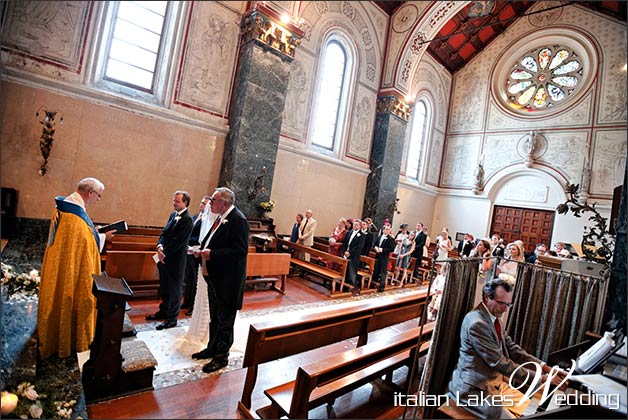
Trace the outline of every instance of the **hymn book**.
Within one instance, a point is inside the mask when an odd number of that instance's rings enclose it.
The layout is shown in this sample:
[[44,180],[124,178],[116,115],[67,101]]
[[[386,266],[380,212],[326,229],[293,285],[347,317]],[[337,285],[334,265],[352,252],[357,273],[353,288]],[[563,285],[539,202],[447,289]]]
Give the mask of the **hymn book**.
[[105,233],[109,231],[113,231],[116,233],[120,233],[124,232],[128,230],[128,226],[126,222],[124,220],[120,220],[120,221],[115,222],[105,226],[98,228],[98,232],[101,233]]

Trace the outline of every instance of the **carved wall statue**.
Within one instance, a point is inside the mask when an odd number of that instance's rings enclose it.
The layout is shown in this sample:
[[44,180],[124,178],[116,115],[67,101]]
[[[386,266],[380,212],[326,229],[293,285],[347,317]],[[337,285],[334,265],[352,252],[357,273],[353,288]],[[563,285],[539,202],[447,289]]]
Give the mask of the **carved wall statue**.
[[517,152],[524,160],[525,167],[531,168],[535,161],[537,159],[543,156],[547,148],[547,141],[544,136],[540,134],[537,130],[531,130],[530,132],[520,139],[517,145]]
[[474,173],[474,178],[473,193],[477,195],[478,194],[482,191],[483,187],[484,174],[484,170],[482,162],[478,162],[478,165]]

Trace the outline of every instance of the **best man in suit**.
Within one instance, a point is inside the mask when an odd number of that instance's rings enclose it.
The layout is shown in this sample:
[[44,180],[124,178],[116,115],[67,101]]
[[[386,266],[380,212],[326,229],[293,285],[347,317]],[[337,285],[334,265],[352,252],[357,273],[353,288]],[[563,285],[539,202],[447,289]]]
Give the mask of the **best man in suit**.
[[422,261],[427,236],[423,229],[423,224],[418,222],[416,226],[415,237],[415,248],[412,255],[416,260],[414,271],[412,276],[418,279]]
[[390,235],[391,229],[391,225],[383,225],[382,234],[377,237],[373,248],[376,254],[372,281],[376,282],[380,282],[378,289],[379,293],[384,291],[387,277],[389,257],[395,246],[395,239]]
[[343,242],[343,246],[342,250],[344,258],[348,259],[349,261],[346,273],[346,283],[354,286],[352,293],[354,296],[360,293],[360,285],[356,284],[357,272],[359,268],[360,258],[366,236],[363,233],[361,229],[361,220],[357,219],[353,219],[353,229],[345,235]]
[[202,257],[204,267],[203,274],[207,283],[210,312],[210,338],[206,349],[192,355],[193,359],[203,359],[212,358],[213,360],[202,368],[204,372],[209,373],[220,369],[228,364],[229,351],[234,341],[234,325],[237,311],[242,308],[243,296],[245,282],[249,235],[249,225],[246,218],[239,209],[234,206],[235,200],[235,194],[230,189],[222,187],[216,189],[210,200],[211,211],[219,215],[214,224],[201,243],[201,251],[197,254]]
[[[508,386],[512,374],[515,382],[525,382],[527,374],[534,376],[534,372],[530,372],[525,368],[520,368],[521,364],[528,362],[543,363],[539,359],[529,354],[504,333],[500,318],[512,304],[512,285],[505,280],[494,279],[487,282],[482,290],[482,302],[466,315],[462,323],[460,336],[461,340],[458,362],[448,386],[450,394],[456,400],[463,403],[470,401],[481,401],[482,404],[467,404],[466,408],[483,418],[515,418],[509,410],[522,411],[526,406],[513,404],[491,404],[491,402],[500,400],[499,396],[508,396],[510,402],[515,399],[516,391]],[[565,377],[565,372],[560,371],[551,380],[552,385],[558,385]],[[552,369],[544,363],[542,369],[544,373],[542,383],[547,380],[547,374]]]
[[147,316],[146,320],[165,320],[155,328],[159,330],[176,327],[180,308],[184,273],[187,256],[187,248],[193,225],[192,217],[188,213],[187,207],[190,201],[190,195],[185,191],[175,191],[173,199],[173,205],[174,209],[161,233],[157,247],[160,292],[162,297],[158,312]]

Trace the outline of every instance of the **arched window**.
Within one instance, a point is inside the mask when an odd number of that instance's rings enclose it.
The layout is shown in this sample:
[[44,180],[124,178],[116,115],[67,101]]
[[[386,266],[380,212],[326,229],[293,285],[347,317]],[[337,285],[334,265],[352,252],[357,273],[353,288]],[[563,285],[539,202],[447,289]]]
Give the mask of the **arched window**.
[[424,98],[417,101],[412,112],[412,119],[410,137],[406,165],[406,177],[418,180],[420,176],[421,166],[421,162],[424,146],[427,142],[429,122],[429,104]]
[[184,2],[160,1],[117,1],[104,3],[103,12],[105,17],[97,35],[99,41],[95,51],[95,63],[91,71],[91,79],[95,86],[114,93],[121,94],[152,103],[163,103],[168,79],[172,76],[168,70],[172,66],[174,43],[174,39],[177,35],[176,30],[182,18],[182,10]]
[[323,150],[333,152],[337,151],[344,131],[347,111],[347,99],[349,95],[349,87],[353,62],[352,54],[347,42],[342,37],[333,36],[328,38],[323,49],[318,86],[311,125],[311,144]]

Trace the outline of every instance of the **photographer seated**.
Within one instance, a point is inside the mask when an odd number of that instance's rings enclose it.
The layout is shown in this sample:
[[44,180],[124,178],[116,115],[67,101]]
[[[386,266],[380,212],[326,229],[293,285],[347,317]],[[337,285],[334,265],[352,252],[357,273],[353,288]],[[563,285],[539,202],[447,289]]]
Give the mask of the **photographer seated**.
[[[534,362],[542,367],[543,376],[537,386],[545,384],[551,369],[540,360],[529,354],[504,333],[500,318],[512,304],[513,292],[511,284],[501,279],[492,279],[482,288],[482,302],[466,315],[462,323],[460,336],[461,340],[458,362],[448,386],[449,394],[457,403],[464,404],[466,409],[483,418],[513,418],[521,416],[528,403],[518,404],[524,394],[508,385],[511,377],[519,384],[527,381],[526,387],[535,374],[531,365],[520,369],[520,365],[527,362]],[[559,385],[566,376],[566,372],[559,371],[551,379],[551,385]]]

